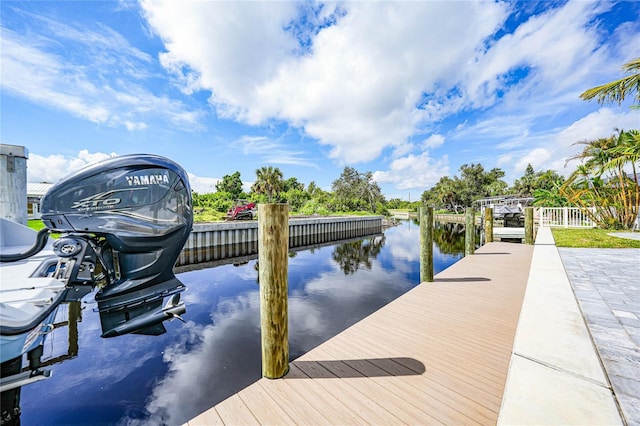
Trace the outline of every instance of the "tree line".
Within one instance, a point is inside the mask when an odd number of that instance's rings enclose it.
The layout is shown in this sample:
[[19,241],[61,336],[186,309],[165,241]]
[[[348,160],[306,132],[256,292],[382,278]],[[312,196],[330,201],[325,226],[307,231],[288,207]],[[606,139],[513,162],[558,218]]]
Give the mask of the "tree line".
[[460,167],[461,176],[443,177],[431,188],[423,192],[420,201],[411,202],[395,198],[387,201],[371,171],[362,172],[352,167],[345,167],[340,176],[332,182],[331,191],[324,191],[313,181],[306,185],[294,177],[286,178],[278,167],[267,166],[256,169],[256,178],[249,192],[244,191],[240,172],[226,175],[215,185],[216,193],[203,194],[193,193],[194,208],[210,208],[220,212],[226,212],[237,199],[245,199],[259,203],[274,202],[284,202],[289,204],[292,212],[303,214],[328,214],[342,212],[363,212],[383,214],[389,209],[414,209],[423,203],[442,209],[453,210],[456,205],[469,206],[476,200],[483,197],[513,194],[522,197],[533,197],[537,190],[556,192],[565,179],[553,171],[535,172],[532,166],[528,166],[523,176],[515,181],[511,187],[502,179],[506,173],[497,167],[486,172],[482,164],[466,164]]
[[193,204],[197,213],[205,209],[210,209],[223,214],[239,199],[244,199],[260,203],[274,202],[283,203],[288,203],[292,212],[307,215],[317,214],[324,215],[342,212],[365,212],[381,214],[386,214],[387,202],[377,182],[373,181],[372,172],[361,172],[351,167],[345,167],[342,173],[332,184],[331,191],[326,191],[322,189],[313,181],[306,186],[294,177],[286,179],[279,167],[265,166],[256,170],[256,178],[249,192],[244,191],[240,172],[236,172],[230,175],[225,175],[216,185],[216,192],[205,194],[193,193]]

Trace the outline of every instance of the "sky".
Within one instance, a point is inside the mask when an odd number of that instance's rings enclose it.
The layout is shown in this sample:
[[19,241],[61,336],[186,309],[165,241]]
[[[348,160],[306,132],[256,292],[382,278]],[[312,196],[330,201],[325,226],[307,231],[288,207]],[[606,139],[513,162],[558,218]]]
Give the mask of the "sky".
[[565,176],[575,169],[577,162],[564,163],[581,149],[576,142],[610,136],[618,129],[640,128],[640,111],[630,109],[631,98],[620,105],[584,101],[578,96],[585,90],[625,76],[621,66],[640,55],[640,1],[417,1],[299,2],[277,1],[0,1],[0,143],[24,146],[29,150],[27,181],[54,182],[83,166],[116,155],[143,153],[159,154],[177,162],[188,172],[192,189],[200,193],[215,192],[215,182],[238,171],[247,188],[255,180],[256,170],[264,166],[279,167],[286,179],[294,177],[307,186],[312,181],[327,191],[346,166],[371,173],[387,198],[416,200],[442,177],[458,175],[462,164],[481,163],[486,170],[501,167],[509,184],[522,175],[528,163],[537,171],[552,169]]

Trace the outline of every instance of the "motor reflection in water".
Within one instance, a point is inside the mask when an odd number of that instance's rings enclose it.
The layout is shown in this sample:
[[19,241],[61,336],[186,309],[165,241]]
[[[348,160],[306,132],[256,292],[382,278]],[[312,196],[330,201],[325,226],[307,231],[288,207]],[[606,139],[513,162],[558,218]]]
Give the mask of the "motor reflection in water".
[[[205,263],[203,269],[175,268],[179,279],[189,289],[163,295],[162,304],[155,300],[153,310],[135,309],[128,313],[122,312],[107,325],[101,308],[89,294],[83,298],[77,329],[78,355],[51,366],[54,375],[48,379],[22,388],[22,421],[27,425],[80,424],[182,424],[261,378],[260,321],[259,285],[255,258],[242,256],[213,266]],[[416,286],[419,280],[419,227],[407,221],[380,234],[341,242],[324,243],[293,250],[289,260],[289,343],[291,359],[295,359]],[[177,313],[184,321],[166,321],[161,324],[167,332],[158,335],[128,333],[114,338],[101,338],[105,334],[132,319],[139,310],[138,318],[174,305],[178,293],[186,313]],[[435,247],[434,262],[436,274],[462,257],[452,249]],[[46,340],[44,355],[50,356],[69,340],[62,329],[56,329]],[[442,240],[456,241],[443,235]],[[146,326],[140,330],[152,331]]]
[[[41,340],[36,347],[25,354],[2,363],[1,368],[2,384],[0,388],[1,407],[2,413],[0,420],[2,426],[17,425],[21,424],[21,408],[20,403],[22,386],[52,377],[50,367],[78,357],[79,351],[79,341],[78,325],[82,320],[83,310],[80,299],[93,290],[91,286],[78,286],[68,292],[68,298],[56,308],[56,312],[52,315],[53,323],[40,324],[31,331]],[[105,338],[119,336],[130,333],[149,335],[159,335],[167,332],[162,322],[175,318],[184,321],[180,316],[186,312],[185,304],[180,299],[180,294],[186,287],[176,279],[173,289],[165,285],[149,287],[117,298],[102,300],[97,303],[97,310],[102,328],[101,336]],[[65,328],[67,332],[67,348],[62,354],[49,354],[48,358],[43,358],[45,346],[50,335]],[[59,319],[66,315],[66,319]]]

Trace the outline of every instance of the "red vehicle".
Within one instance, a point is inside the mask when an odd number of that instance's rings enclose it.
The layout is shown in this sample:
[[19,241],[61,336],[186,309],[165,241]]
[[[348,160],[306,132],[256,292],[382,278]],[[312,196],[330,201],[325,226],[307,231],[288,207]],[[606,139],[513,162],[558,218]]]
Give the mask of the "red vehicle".
[[235,205],[230,208],[227,212],[226,220],[252,220],[256,213],[256,203],[248,200],[238,199],[240,200],[236,200]]

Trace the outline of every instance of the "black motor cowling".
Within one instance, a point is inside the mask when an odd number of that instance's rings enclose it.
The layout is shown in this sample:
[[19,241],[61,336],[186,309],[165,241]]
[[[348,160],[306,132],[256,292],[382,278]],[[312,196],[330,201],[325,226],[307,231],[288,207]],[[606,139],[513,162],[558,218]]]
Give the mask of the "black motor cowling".
[[112,297],[142,290],[165,282],[168,288],[178,285],[172,268],[192,229],[193,219],[191,192],[187,174],[178,164],[166,158],[154,155],[141,154],[116,157],[84,168],[68,176],[52,187],[42,199],[42,220],[51,231],[63,233],[64,242],[58,244],[59,256],[78,256],[80,261],[94,257],[97,261],[96,269],[100,270],[100,279],[107,281],[95,299]]

